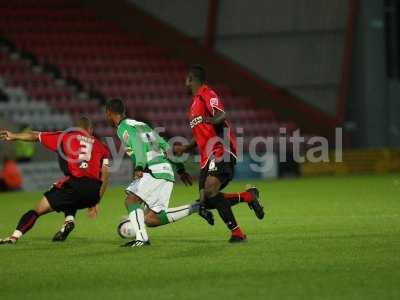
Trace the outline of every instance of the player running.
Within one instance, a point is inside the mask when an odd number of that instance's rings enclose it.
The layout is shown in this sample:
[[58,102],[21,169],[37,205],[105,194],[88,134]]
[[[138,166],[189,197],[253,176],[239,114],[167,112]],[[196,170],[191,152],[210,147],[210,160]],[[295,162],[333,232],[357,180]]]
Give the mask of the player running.
[[[206,83],[206,72],[201,66],[195,65],[189,68],[186,80],[186,86],[189,92],[193,97],[189,115],[190,126],[193,133],[194,139],[190,144],[184,145],[176,145],[174,148],[174,153],[179,156],[186,152],[191,151],[197,144],[200,154],[200,166],[201,170],[199,182],[200,198],[201,208],[199,213],[204,213],[204,209],[217,209],[220,216],[227,226],[231,231],[231,237],[229,243],[242,242],[246,240],[246,236],[237,223],[231,208],[231,206],[241,202],[246,202],[260,220],[264,217],[264,210],[259,201],[259,193],[258,189],[254,187],[249,189],[244,192],[229,194],[220,192],[233,179],[236,160],[236,138],[229,125],[226,119],[226,115],[223,104],[217,95]],[[224,135],[229,139],[229,145],[223,143]]]
[[9,237],[0,241],[0,244],[14,244],[27,232],[32,228],[39,217],[53,211],[65,213],[65,221],[60,231],[55,234],[53,241],[64,241],[75,227],[74,222],[74,217],[78,209],[88,208],[89,216],[96,217],[99,203],[106,190],[108,182],[108,171],[110,154],[108,148],[92,135],[93,130],[90,119],[83,117],[78,120],[76,128],[71,129],[61,132],[35,132],[13,133],[9,131],[0,131],[0,139],[7,141],[25,141],[34,142],[38,141],[44,146],[50,150],[57,153],[60,167],[65,176],[56,182],[51,189],[46,192],[34,209],[27,212],[22,216],[13,234]]
[[[137,237],[132,241],[125,244],[124,246],[139,247],[150,245],[149,237],[145,226],[153,227],[175,222],[188,216],[194,212],[198,212],[199,204],[189,205],[168,209],[169,202],[175,179],[174,171],[172,165],[174,164],[181,179],[186,185],[192,185],[192,180],[189,174],[185,170],[183,164],[176,164],[171,162],[167,157],[168,143],[155,131],[150,126],[145,123],[131,119],[125,118],[125,106],[121,99],[110,99],[106,105],[106,118],[110,125],[116,128],[117,134],[127,153],[130,157],[134,166],[134,181],[126,188],[126,207],[129,214],[129,218]],[[213,223],[212,214],[208,214],[205,218],[209,223]],[[144,203],[148,209],[144,211],[141,205]]]

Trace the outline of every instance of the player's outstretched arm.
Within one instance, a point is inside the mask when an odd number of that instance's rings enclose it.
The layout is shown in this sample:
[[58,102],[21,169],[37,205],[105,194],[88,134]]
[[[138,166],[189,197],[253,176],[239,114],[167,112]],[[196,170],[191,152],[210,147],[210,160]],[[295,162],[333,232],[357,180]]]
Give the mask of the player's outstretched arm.
[[184,154],[185,153],[190,152],[196,147],[196,143],[194,139],[192,139],[192,140],[189,144],[183,145],[174,145],[173,148],[173,154],[177,156],[180,156]]
[[179,175],[181,179],[182,182],[187,186],[191,186],[193,183],[193,179],[189,173],[187,173],[184,164],[181,162],[175,162],[172,160],[168,158],[168,159],[170,162],[174,167],[176,171]]
[[[100,188],[100,193],[99,191],[100,200],[101,200],[105,193],[109,182],[109,167],[108,163],[107,163],[103,165],[102,170],[102,174],[101,178],[102,184]],[[94,206],[89,208],[88,207],[87,213],[88,217],[92,219],[95,219],[97,216],[99,212],[99,203]]]
[[181,181],[187,186],[191,186],[193,183],[193,179],[189,173],[187,173],[183,168],[183,171],[180,171],[179,174]]
[[102,168],[102,174],[101,178],[102,184],[100,190],[100,200],[104,195],[108,186],[109,180],[109,168],[108,164],[104,164]]
[[226,114],[224,111],[216,110],[213,116],[211,117],[206,117],[204,121],[207,123],[210,123],[214,125],[218,125],[224,123],[226,119]]
[[39,132],[32,131],[30,132],[14,133],[7,130],[4,130],[0,131],[0,140],[9,141],[13,141],[18,140],[23,141],[34,142],[39,140]]

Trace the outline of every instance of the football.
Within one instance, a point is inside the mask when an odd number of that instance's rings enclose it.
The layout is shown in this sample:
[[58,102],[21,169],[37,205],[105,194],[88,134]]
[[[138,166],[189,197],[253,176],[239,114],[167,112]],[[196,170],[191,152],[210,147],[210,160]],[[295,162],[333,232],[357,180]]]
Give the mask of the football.
[[117,231],[119,236],[124,239],[134,238],[136,235],[135,231],[129,219],[124,219],[118,224]]

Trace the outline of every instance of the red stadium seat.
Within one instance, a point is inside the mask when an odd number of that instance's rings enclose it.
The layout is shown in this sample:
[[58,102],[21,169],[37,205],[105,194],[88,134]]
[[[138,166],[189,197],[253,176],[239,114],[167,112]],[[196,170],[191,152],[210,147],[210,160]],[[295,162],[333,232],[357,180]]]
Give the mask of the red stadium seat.
[[[126,100],[128,113],[134,116],[141,116],[149,121],[168,126],[170,134],[190,135],[186,112],[191,102],[184,89],[185,65],[182,61],[170,58],[163,49],[148,45],[138,36],[134,37],[123,32],[114,24],[97,18],[95,12],[79,5],[79,1],[63,0],[15,0],[0,2],[0,30],[20,49],[35,54],[40,64],[52,64],[59,68],[62,75],[72,77],[80,81],[86,91],[93,90],[101,92],[105,97],[120,97]],[[0,57],[0,67],[3,76],[13,84],[24,88],[32,98],[46,101],[59,111],[75,115],[83,113],[91,115],[95,123],[100,125],[99,134],[109,135],[111,131],[106,126],[99,104],[95,101],[77,100],[77,94],[69,88],[55,85],[54,79],[47,75],[33,73],[28,62],[20,60],[12,61],[2,53]],[[230,118],[252,134],[279,134],[277,127],[281,125],[287,127],[290,132],[296,128],[295,124],[288,122],[280,124],[271,110],[261,108],[251,99],[233,95],[229,87],[217,82],[211,84],[224,102]]]

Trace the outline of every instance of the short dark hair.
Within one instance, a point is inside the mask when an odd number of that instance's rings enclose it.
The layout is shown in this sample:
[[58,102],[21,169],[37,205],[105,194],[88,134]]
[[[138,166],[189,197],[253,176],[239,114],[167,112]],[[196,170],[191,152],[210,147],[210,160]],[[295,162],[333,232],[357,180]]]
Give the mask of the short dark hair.
[[206,81],[206,72],[203,66],[196,64],[195,65],[191,65],[188,70],[188,73],[192,74],[200,83],[205,83]]
[[125,107],[124,103],[121,99],[117,98],[113,98],[113,99],[108,100],[106,104],[106,110],[122,115],[126,114],[125,113]]
[[88,130],[93,128],[91,120],[87,117],[84,116],[80,117],[76,120],[76,126],[77,126],[83,129]]

